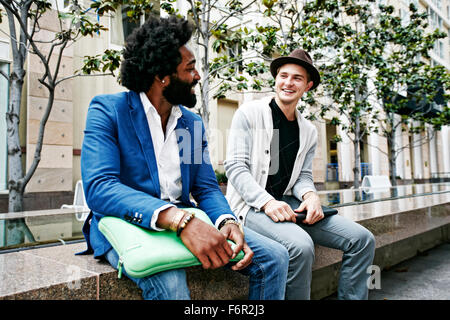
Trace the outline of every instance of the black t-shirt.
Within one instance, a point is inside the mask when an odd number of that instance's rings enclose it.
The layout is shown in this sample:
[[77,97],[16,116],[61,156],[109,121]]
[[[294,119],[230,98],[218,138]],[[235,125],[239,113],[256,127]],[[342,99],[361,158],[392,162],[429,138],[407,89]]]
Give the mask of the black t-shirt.
[[[289,121],[276,103],[273,98],[270,105],[272,111],[273,125],[273,137],[271,143],[271,165],[269,170],[269,174],[265,190],[277,199],[281,199],[290,179],[295,161],[299,148],[299,128],[297,120]],[[276,148],[277,140],[278,138],[278,148]]]

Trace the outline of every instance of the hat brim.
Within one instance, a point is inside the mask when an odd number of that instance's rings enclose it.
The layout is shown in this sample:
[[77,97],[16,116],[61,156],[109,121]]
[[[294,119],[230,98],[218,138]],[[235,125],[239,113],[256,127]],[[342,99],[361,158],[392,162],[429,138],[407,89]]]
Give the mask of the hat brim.
[[270,66],[270,70],[273,77],[276,78],[277,72],[277,71],[282,65],[290,63],[299,65],[305,68],[309,74],[310,76],[310,80],[313,81],[313,85],[310,90],[313,90],[319,85],[320,81],[320,75],[318,71],[314,66],[303,60],[297,58],[291,57],[280,57],[273,60]]

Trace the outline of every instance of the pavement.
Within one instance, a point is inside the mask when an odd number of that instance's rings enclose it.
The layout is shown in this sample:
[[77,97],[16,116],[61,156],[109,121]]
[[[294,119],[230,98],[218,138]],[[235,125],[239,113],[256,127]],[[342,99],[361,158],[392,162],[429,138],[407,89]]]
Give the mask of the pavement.
[[450,243],[445,243],[422,253],[412,258],[381,272],[381,289],[373,289],[369,291],[369,300],[450,300]]
[[[379,289],[373,289],[369,290],[369,300],[450,300],[450,243],[445,243],[422,253],[412,258],[381,272],[379,285]],[[325,300],[336,300],[336,295],[325,298]]]

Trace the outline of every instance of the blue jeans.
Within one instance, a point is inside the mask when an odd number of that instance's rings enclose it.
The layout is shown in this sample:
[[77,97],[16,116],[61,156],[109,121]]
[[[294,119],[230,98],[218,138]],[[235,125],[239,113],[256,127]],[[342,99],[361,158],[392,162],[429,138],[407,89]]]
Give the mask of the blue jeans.
[[[375,247],[375,239],[371,232],[359,224],[355,222],[338,215],[334,215],[323,219],[313,225],[304,224],[300,226],[291,222],[274,222],[263,212],[256,212],[251,208],[246,217],[245,225],[250,228],[284,245],[289,252],[290,257],[286,293],[286,299],[294,299],[303,300],[310,299],[312,268],[315,256],[314,251],[314,244],[341,250],[343,254],[337,293],[338,299],[353,300],[366,300],[368,296],[368,290],[367,281],[370,275],[366,270],[373,262]],[[297,198],[290,196],[283,196],[281,200],[287,203],[294,209],[298,208],[300,202]]]
[[[252,263],[247,267],[239,272],[245,275],[249,276],[249,299],[254,300],[284,300],[289,258],[288,252],[284,246],[249,229],[244,228],[245,234],[245,240],[254,253]],[[190,299],[190,293],[186,279],[186,274],[184,269],[173,269],[142,278],[134,278],[127,275],[124,269],[123,274],[135,282],[142,291],[143,298],[147,300],[186,300]],[[117,268],[119,258],[117,253],[113,248],[106,253],[105,257],[114,268]]]

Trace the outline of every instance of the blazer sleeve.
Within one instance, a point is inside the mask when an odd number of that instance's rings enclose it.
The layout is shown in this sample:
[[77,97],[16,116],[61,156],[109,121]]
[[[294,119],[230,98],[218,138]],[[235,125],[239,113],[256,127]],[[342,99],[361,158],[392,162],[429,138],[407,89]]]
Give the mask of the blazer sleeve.
[[86,200],[89,207],[95,214],[115,216],[145,228],[150,228],[151,219],[154,211],[169,203],[123,184],[120,179],[120,162],[121,156],[118,135],[117,112],[111,99],[95,97],[88,110],[81,156],[81,171]]

